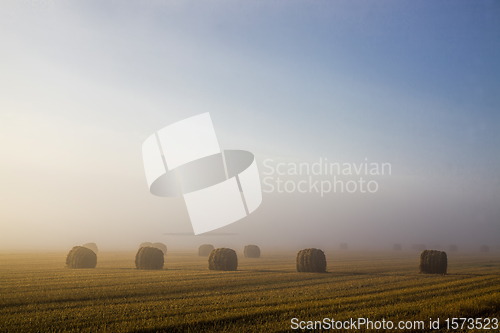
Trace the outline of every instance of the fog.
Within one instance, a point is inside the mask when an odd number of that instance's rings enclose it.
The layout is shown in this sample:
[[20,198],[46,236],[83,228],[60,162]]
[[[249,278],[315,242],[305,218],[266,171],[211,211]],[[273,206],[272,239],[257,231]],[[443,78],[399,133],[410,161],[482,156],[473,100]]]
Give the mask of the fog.
[[[12,1],[3,1],[6,9],[0,13],[0,144],[0,251],[57,251],[95,241],[102,251],[135,250],[142,241],[163,242],[172,250],[194,250],[203,243],[236,248],[255,243],[265,250],[283,250],[315,247],[335,251],[343,241],[352,249],[391,249],[394,243],[402,244],[405,251],[417,243],[447,248],[450,243],[476,253],[480,244],[500,246],[500,98],[498,94],[500,70],[499,6],[478,5],[472,12],[465,2],[455,2],[451,13],[446,6],[415,5],[405,1],[395,1],[383,6],[367,1],[354,5],[347,1],[313,3],[289,1],[239,3],[230,1],[145,3],[137,6],[131,2],[55,1],[52,9],[45,11],[16,7]],[[255,154],[264,192],[262,205],[251,215],[206,235],[194,236],[183,198],[156,197],[148,192],[140,146],[149,135],[171,123],[209,111],[221,149],[243,149]],[[321,159],[333,163],[390,163],[391,173],[361,176],[378,184],[376,192],[331,192],[304,191],[271,191],[265,180],[276,185],[276,179],[296,185],[301,181],[333,181],[333,175],[274,175],[266,165],[315,164]],[[359,175],[340,175],[337,181],[359,181]]]

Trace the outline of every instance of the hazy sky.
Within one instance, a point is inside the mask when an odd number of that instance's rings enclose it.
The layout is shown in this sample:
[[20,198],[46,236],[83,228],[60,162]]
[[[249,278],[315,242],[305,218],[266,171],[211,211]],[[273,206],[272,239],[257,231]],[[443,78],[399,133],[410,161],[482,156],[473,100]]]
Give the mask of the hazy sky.
[[[103,249],[133,248],[143,241],[163,241],[175,249],[210,242],[217,245],[237,246],[249,242],[270,246],[332,246],[346,240],[357,246],[403,243],[450,244],[499,244],[500,224],[500,3],[496,1],[218,1],[120,1],[54,0],[49,10],[41,11],[27,2],[21,9],[17,1],[0,1],[0,250],[60,249],[95,240]],[[239,234],[221,237],[181,237],[162,234],[192,231],[183,199],[157,198],[148,193],[141,155],[141,144],[151,133],[178,120],[209,111],[222,149],[248,149],[256,155],[261,174],[265,158],[280,162],[317,162],[320,157],[339,162],[387,162],[392,164],[392,175],[378,178],[380,190],[373,194],[332,193],[323,197],[313,194],[265,194],[262,206],[252,215],[218,231]]]

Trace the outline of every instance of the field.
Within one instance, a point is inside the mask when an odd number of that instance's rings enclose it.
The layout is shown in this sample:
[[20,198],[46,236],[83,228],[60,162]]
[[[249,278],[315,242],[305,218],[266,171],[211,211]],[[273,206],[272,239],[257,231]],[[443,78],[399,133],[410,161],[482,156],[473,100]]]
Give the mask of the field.
[[429,318],[438,318],[443,331],[444,319],[454,317],[481,318],[500,318],[500,254],[449,254],[447,276],[418,274],[418,252],[326,252],[329,273],[297,273],[295,269],[295,252],[264,253],[261,259],[246,259],[240,252],[238,272],[217,272],[207,270],[207,258],[199,257],[194,253],[175,252],[167,253],[165,269],[161,271],[141,271],[134,269],[134,252],[99,253],[97,269],[72,270],[64,267],[66,253],[32,254],[0,254],[0,331],[5,332],[157,332],[264,332],[291,331],[291,318],[305,321],[332,318],[339,320],[362,317],[375,321],[385,319],[396,323],[401,320],[424,321],[428,326]]

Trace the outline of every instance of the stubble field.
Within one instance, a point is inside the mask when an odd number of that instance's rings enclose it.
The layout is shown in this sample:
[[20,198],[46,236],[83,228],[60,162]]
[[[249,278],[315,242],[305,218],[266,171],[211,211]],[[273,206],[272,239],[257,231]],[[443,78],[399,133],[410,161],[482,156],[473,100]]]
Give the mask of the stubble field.
[[304,321],[320,321],[324,318],[343,320],[363,317],[371,320],[412,321],[424,321],[428,324],[430,318],[440,318],[441,330],[445,330],[444,319],[456,317],[479,318],[500,318],[500,254],[448,254],[448,275],[426,275],[418,273],[419,252],[334,252],[326,252],[328,273],[296,273],[294,252],[263,253],[261,259],[247,259],[238,251],[239,266],[236,272],[220,272],[207,270],[207,257],[199,257],[194,253],[170,252],[165,256],[165,269],[160,271],[139,271],[134,268],[134,252],[99,253],[96,269],[68,269],[64,267],[66,253],[24,254],[0,254],[0,332],[264,332],[291,331],[292,317]]

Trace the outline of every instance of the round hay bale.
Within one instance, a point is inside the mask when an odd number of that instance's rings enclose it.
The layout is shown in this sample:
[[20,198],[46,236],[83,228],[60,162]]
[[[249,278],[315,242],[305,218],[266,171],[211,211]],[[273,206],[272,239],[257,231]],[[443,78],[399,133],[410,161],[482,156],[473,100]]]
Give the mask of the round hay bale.
[[208,264],[209,270],[233,271],[237,269],[238,262],[236,253],[234,250],[227,248],[219,248],[212,250],[209,256],[208,260]]
[[97,243],[86,243],[81,246],[87,248],[91,250],[96,254],[98,253],[98,248],[96,244]]
[[158,242],[152,244],[152,247],[154,247],[161,250],[165,256],[166,252],[167,254],[167,246],[165,244]]
[[319,272],[321,273],[326,272],[326,266],[327,266],[325,254],[322,250],[314,248],[307,248],[309,249],[304,249],[298,252],[296,259],[297,272]]
[[420,273],[435,274],[446,274],[447,270],[447,255],[444,251],[430,250],[424,250],[420,256],[420,263],[419,265]]
[[458,246],[453,244],[449,245],[449,251],[452,252],[457,252],[458,250]]
[[485,253],[491,252],[490,251],[490,250],[489,246],[485,245],[482,245],[480,248],[480,252]]
[[394,244],[393,246],[393,250],[396,251],[401,251],[402,249],[402,248],[401,244]]
[[97,255],[91,250],[85,247],[79,246],[74,246],[69,252],[66,259],[66,266],[70,268],[76,268],[74,269],[85,268],[95,268],[97,263]]
[[146,247],[153,247],[153,243],[149,242],[144,242],[140,244],[139,248]]
[[346,243],[341,243],[340,246],[340,250],[348,250],[348,244]]
[[210,244],[201,244],[198,250],[198,254],[199,256],[203,256],[205,257],[209,256],[212,251],[213,249],[214,251],[214,246]]
[[154,247],[141,247],[136,254],[135,260],[135,264],[137,269],[146,270],[159,270],[163,268],[164,264],[164,256],[163,252],[159,249]]
[[254,245],[248,245],[244,247],[244,256],[248,258],[260,258],[260,249],[258,246]]

